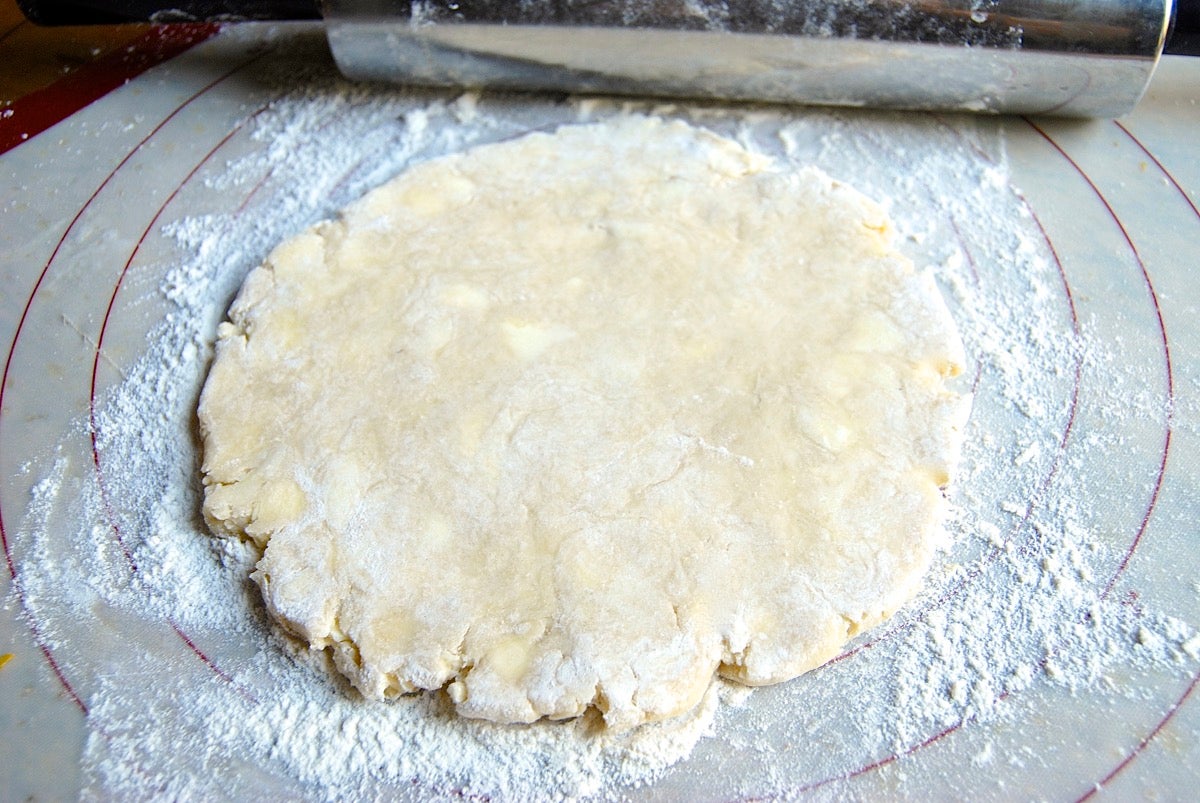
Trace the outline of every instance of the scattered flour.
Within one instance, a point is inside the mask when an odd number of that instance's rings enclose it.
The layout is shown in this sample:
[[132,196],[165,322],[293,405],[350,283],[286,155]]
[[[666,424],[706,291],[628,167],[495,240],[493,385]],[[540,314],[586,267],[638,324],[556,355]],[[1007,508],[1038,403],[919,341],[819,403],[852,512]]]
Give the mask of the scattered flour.
[[[1138,694],[1132,678],[1195,673],[1200,640],[1190,624],[1146,610],[1114,578],[1154,485],[1154,461],[1132,481],[1128,531],[1108,532],[1105,517],[1085,502],[1101,481],[1095,464],[1130,437],[1124,426],[1087,426],[1087,420],[1164,422],[1170,410],[1152,375],[1124,374],[1073,311],[1050,249],[1022,197],[1011,188],[996,130],[965,120],[849,112],[758,110],[473,95],[454,96],[353,87],[282,55],[257,67],[280,94],[246,124],[246,154],[202,170],[203,190],[225,201],[221,211],[178,219],[164,228],[179,257],[161,269],[163,314],[140,357],[102,398],[94,423],[102,473],[92,471],[90,452],[63,447],[31,470],[44,477],[14,538],[25,606],[89,706],[84,798],[475,799],[682,797],[900,795],[954,789],[955,768],[971,766],[973,788],[986,799],[1013,791],[1002,779],[1053,759],[1027,757],[1037,735],[1009,736],[1026,717],[1024,704],[1080,694],[1116,699]],[[615,737],[601,733],[593,719],[512,728],[457,718],[441,695],[414,696],[389,704],[363,702],[315,655],[273,632],[247,575],[256,557],[246,545],[210,537],[202,523],[194,409],[217,325],[246,273],[277,243],[338,209],[416,160],[540,128],[632,111],[677,115],[798,165],[813,163],[887,204],[918,264],[931,265],[951,305],[973,363],[962,380],[977,393],[961,477],[951,492],[953,536],[923,595],[892,621],[860,638],[842,658],[791,683],[754,692],[722,684],[689,717]],[[67,437],[77,446],[89,439],[89,421]],[[1083,402],[1075,393],[1081,376],[1094,388]]]

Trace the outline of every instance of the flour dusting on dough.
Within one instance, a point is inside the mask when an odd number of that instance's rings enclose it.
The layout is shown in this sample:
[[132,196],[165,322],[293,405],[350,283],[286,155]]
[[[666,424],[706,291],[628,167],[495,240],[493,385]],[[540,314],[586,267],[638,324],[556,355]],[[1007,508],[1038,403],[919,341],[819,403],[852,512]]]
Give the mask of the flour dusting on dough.
[[881,207],[815,169],[785,170],[729,140],[680,122],[633,116],[606,123],[566,127],[421,163],[326,221],[279,246],[247,280],[223,327],[200,407],[208,521],[219,532],[247,536],[265,550],[253,575],[273,616],[316,648],[331,648],[338,668],[372,699],[445,686],[460,714],[504,723],[575,717],[594,706],[615,729],[676,716],[697,706],[716,674],[755,686],[786,680],[828,661],[853,634],[884,620],[915,593],[941,539],[942,494],[957,458],[967,404],[946,382],[964,363],[961,343],[934,283],[894,248],[892,225]]

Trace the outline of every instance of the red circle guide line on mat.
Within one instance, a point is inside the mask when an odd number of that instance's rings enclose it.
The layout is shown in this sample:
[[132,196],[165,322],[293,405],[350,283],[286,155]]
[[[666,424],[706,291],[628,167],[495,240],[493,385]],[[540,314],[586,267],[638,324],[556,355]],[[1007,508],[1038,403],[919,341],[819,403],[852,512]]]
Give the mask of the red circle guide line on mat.
[[243,128],[249,118],[245,118],[227,132],[189,172],[161,204],[137,240],[118,276],[106,306],[96,341],[90,378],[88,419],[88,425],[92,456],[103,509],[114,536],[128,562],[131,572],[137,574],[138,568],[132,554],[124,540],[121,528],[111,502],[101,465],[96,414],[96,400],[99,365],[106,333],[120,288],[146,238],[155,227],[166,208],[209,160],[219,150]]
[[1200,221],[1200,210],[1187,192],[1174,176],[1152,152],[1123,124],[1118,120],[1113,120],[1114,125],[1124,133],[1143,153],[1146,157],[1150,159],[1174,188]]
[[[187,98],[167,115],[125,155],[91,194],[74,216],[53,248],[49,257],[38,275],[22,309],[0,377],[0,423],[2,423],[3,400],[7,391],[14,357],[34,302],[51,268],[64,244],[84,214],[115,176],[143,146],[183,110],[204,94],[265,55],[266,51],[255,55],[212,81]],[[36,644],[45,657],[52,671],[68,695],[86,716],[88,710],[57,662],[39,625],[32,617],[28,617],[28,623]],[[23,610],[27,610],[23,591],[6,529],[2,506],[0,506],[0,545],[3,549],[7,568]],[[122,542],[122,549],[127,552]]]
[[[997,546],[952,587],[935,600],[927,604],[908,619],[885,632],[850,649],[827,661],[825,665],[837,663],[873,647],[877,644],[909,629],[930,612],[940,608],[963,592],[1001,553],[1003,546]],[[1039,505],[1060,467],[1061,459],[1074,424],[1083,366],[1082,355],[1077,355],[1075,360],[1071,404],[1067,423],[1059,442],[1059,447],[1051,467],[1026,507],[1025,513],[1011,530],[1005,544],[1011,543],[1028,524],[1033,512]],[[1036,212],[1022,194],[1012,189],[1016,198],[1028,211],[1054,260],[1068,305],[1073,335],[1078,338],[1080,334],[1079,320],[1073,294],[1056,250]],[[953,214],[946,212],[946,218],[966,259],[973,284],[978,287],[980,280],[977,262],[969,243]],[[972,140],[937,116],[930,116],[940,127],[965,144],[984,162],[996,166],[996,161]],[[982,377],[982,364],[977,362],[975,375],[970,391],[973,396],[977,393]],[[917,180],[935,208],[937,205],[937,195],[925,180]],[[879,148],[888,147],[875,138],[871,138]]]
[[1077,799],[1076,803],[1081,803],[1094,797],[1107,784],[1135,760],[1166,726],[1200,683],[1200,673],[1197,673],[1178,699],[1172,704],[1157,725],[1145,736],[1139,742],[1127,756],[1102,779],[1098,782],[1084,794]]
[[[1120,575],[1125,571],[1147,528],[1158,501],[1169,456],[1173,426],[1174,396],[1174,381],[1170,345],[1158,297],[1144,262],[1124,224],[1097,185],[1081,167],[1050,135],[1031,120],[1025,119],[1026,123],[1057,151],[1087,184],[1111,217],[1133,255],[1140,270],[1154,308],[1161,338],[1166,375],[1167,413],[1162,454],[1150,501],[1134,539],[1123,556],[1117,569],[1106,585],[1102,599],[1110,593]],[[1078,800],[1088,800],[1105,784],[1111,781],[1140,755],[1148,744],[1166,726],[1200,681],[1200,673],[1196,673],[1182,694],[1168,709],[1158,723],[1132,750],[1125,758]],[[1184,191],[1156,158],[1126,129],[1119,123],[1115,123],[1158,167],[1183,196],[1199,220],[1200,213]]]
[[187,23],[153,26],[144,35],[71,73],[48,86],[17,99],[5,108],[6,115],[0,118],[0,154],[16,147],[151,68],[180,54],[217,33],[220,25],[210,23]]
[[[201,158],[162,203],[137,240],[114,285],[107,304],[96,341],[90,380],[89,413],[89,431],[93,463],[103,511],[114,537],[125,555],[132,573],[138,573],[138,567],[124,539],[119,519],[113,506],[103,470],[100,451],[98,446],[97,407],[96,403],[99,367],[106,333],[115,305],[116,300],[125,279],[145,240],[156,227],[162,215],[183,189],[209,161],[268,104],[263,104],[252,114],[243,118]],[[178,636],[196,657],[221,679],[229,683],[246,699],[256,703],[257,699],[228,673],[219,667],[169,615],[167,621]]]
[[[1060,470],[1067,446],[1076,421],[1082,375],[1083,355],[1077,352],[1075,359],[1072,396],[1067,420],[1052,465],[1033,495],[1024,514],[1013,528],[1008,540],[1012,541],[1029,523],[1035,510],[1041,503],[1053,480]],[[922,741],[853,770],[802,785],[792,791],[798,794],[811,792],[837,782],[849,781],[919,752],[966,726],[974,718],[966,718],[941,730]],[[896,627],[874,640],[861,645],[831,660],[827,665],[843,660],[913,626],[925,614],[942,606],[965,590],[1003,550],[996,546],[988,555],[955,585],[904,623]],[[1050,252],[1057,269],[1070,312],[1074,334],[1078,337],[1080,330],[1074,296],[1057,250],[1054,246],[1039,216],[1023,195],[1018,194],[1018,198],[1030,213]],[[1007,699],[1007,693],[998,699]]]
[[1027,123],[1062,156],[1087,184],[1110,216],[1120,232],[1136,262],[1141,273],[1152,303],[1160,333],[1166,373],[1166,425],[1161,457],[1150,500],[1138,530],[1115,572],[1108,582],[1101,597],[1107,597],[1119,576],[1123,573],[1137,548],[1148,526],[1160,493],[1170,450],[1173,430],[1174,386],[1173,367],[1169,341],[1158,297],[1144,262],[1124,224],[1119,218],[1110,203],[1092,179],[1068,153],[1045,131],[1032,121],[1027,119]]
[[[961,579],[936,599],[927,604],[908,619],[875,638],[862,643],[830,660],[826,665],[837,663],[911,628],[932,610],[937,610],[965,591],[967,586],[983,573],[1001,553],[1029,524],[1035,511],[1040,505],[1060,469],[1067,445],[1074,427],[1078,407],[1083,367],[1083,354],[1075,354],[1071,395],[1067,421],[1060,437],[1052,464],[1028,502],[1024,513],[1011,529],[1004,545],[996,546],[979,562],[971,567]],[[1078,314],[1073,294],[1059,255],[1041,219],[1025,197],[1017,192],[1017,198],[1028,211],[1049,251],[1058,273],[1070,314],[1073,335],[1078,337],[1080,333]],[[965,240],[960,239],[959,244],[969,256],[970,250]],[[976,392],[980,379],[978,374],[971,392]]]
[[[124,281],[146,239],[155,228],[162,215],[183,189],[210,160],[240,131],[251,121],[255,119],[270,105],[268,101],[246,116],[203,156],[162,203],[134,245],[114,285],[107,304],[95,345],[89,393],[89,431],[93,464],[103,512],[111,531],[127,560],[132,573],[138,573],[138,568],[131,551],[127,547],[123,532],[105,480],[98,441],[98,429],[96,417],[96,400],[100,359],[108,325],[115,307],[115,303]],[[222,680],[230,684],[239,694],[252,703],[259,702],[254,694],[210,658],[171,616],[166,619],[180,639],[203,664]],[[235,214],[240,214],[252,198],[272,174],[269,170],[254,186],[237,208]],[[263,53],[241,66],[245,66],[263,55]]]

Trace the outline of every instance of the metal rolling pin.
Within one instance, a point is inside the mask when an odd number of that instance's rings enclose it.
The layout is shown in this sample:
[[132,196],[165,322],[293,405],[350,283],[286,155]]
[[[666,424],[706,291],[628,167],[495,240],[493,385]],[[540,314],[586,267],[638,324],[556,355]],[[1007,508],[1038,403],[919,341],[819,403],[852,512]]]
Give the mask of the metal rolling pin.
[[1200,0],[18,0],[29,19],[43,24],[136,21],[323,19],[338,68],[350,78],[432,85],[941,110],[1112,117],[1129,112],[1141,97],[1163,52],[1200,54]]

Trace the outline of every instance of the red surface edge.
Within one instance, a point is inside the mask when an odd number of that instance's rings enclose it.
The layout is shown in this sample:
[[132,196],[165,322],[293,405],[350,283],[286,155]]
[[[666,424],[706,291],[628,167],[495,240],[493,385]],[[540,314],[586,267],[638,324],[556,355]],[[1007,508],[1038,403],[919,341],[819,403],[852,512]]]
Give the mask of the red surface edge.
[[217,33],[221,27],[214,23],[189,23],[154,26],[132,42],[68,75],[52,84],[18,99],[0,111],[0,155],[11,150],[149,69],[183,52]]

